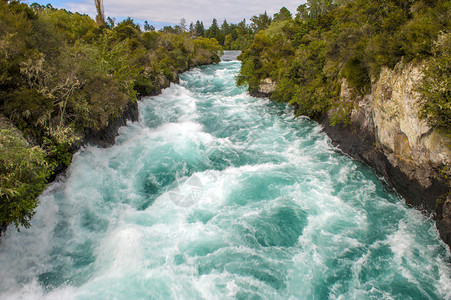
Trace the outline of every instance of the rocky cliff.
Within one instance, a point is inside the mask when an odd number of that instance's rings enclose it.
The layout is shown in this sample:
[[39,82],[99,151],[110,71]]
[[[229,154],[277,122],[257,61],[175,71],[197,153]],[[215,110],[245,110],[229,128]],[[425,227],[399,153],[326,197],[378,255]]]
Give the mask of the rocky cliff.
[[[450,194],[451,162],[451,140],[430,127],[425,120],[419,117],[419,112],[422,99],[416,89],[423,76],[422,67],[414,64],[405,64],[401,62],[392,70],[383,68],[378,79],[373,80],[370,93],[363,96],[357,93],[347,84],[346,80],[342,80],[340,99],[341,105],[330,110],[318,120],[335,145],[349,155],[368,164],[381,174],[396,191],[406,199],[406,203],[421,210],[429,215],[433,215],[437,222],[437,227],[443,240],[451,247],[451,198]],[[337,111],[346,107],[351,108],[349,124],[339,123],[332,127],[331,120]],[[270,96],[277,85],[268,78],[262,81],[257,92],[251,93],[256,96]]]
[[347,126],[341,124],[330,126],[330,118],[334,113],[336,109],[330,110],[321,120],[325,130],[336,145],[351,156],[364,161],[371,166],[387,180],[405,199],[408,204],[420,209],[428,214],[433,214],[437,221],[437,227],[443,240],[451,246],[451,199],[448,195],[450,190],[451,140],[430,127],[427,122],[419,117],[419,112],[422,99],[416,89],[422,78],[422,67],[414,64],[405,64],[401,62],[392,70],[385,68],[381,71],[379,79],[372,81],[371,94],[357,96],[344,80],[341,89],[341,100],[343,104],[352,103],[351,118],[351,124]]

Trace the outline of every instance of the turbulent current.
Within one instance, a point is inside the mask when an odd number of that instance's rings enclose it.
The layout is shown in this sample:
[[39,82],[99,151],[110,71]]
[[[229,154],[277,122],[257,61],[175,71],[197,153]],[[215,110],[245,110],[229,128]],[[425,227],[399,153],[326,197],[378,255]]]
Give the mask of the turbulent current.
[[173,84],[160,95],[143,99],[139,104],[140,121],[121,128],[115,145],[106,149],[87,147],[78,153],[64,178],[52,184],[42,196],[30,229],[17,233],[12,227],[0,243],[0,299],[328,299],[451,299],[451,255],[439,237],[433,221],[410,207],[368,167],[348,157],[333,147],[319,125],[307,118],[295,118],[289,107],[249,96],[245,89],[236,86],[234,81],[241,65],[236,59],[192,70],[181,75],[180,84]]

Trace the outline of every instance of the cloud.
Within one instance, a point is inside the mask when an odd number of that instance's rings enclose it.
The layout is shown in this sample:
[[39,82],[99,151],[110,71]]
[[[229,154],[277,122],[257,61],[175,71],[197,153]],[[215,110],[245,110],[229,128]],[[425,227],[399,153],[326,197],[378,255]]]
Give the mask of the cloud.
[[[266,0],[236,0],[222,1],[200,0],[154,0],[150,1],[146,0],[104,0],[105,15],[118,18],[131,17],[134,19],[147,20],[153,22],[166,22],[175,24],[179,23],[180,19],[185,18],[188,23],[193,21],[200,20],[208,26],[213,18],[216,18],[220,24],[224,18],[230,23],[237,23],[244,19],[248,20],[253,16],[264,12],[265,10],[271,15],[279,11],[281,7],[285,6],[294,14],[298,5],[307,1],[291,0],[276,1]],[[65,8],[69,10],[87,14],[94,18],[95,14],[94,0],[81,0],[70,2],[63,2],[53,5],[57,7]]]

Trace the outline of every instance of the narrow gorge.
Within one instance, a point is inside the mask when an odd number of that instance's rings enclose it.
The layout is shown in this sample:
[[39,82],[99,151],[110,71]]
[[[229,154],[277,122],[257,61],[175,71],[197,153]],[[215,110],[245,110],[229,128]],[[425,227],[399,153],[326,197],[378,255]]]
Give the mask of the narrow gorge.
[[139,104],[140,120],[121,127],[115,145],[104,149],[90,146],[77,153],[65,177],[51,185],[42,195],[31,228],[22,232],[8,231],[0,246],[0,294],[2,299],[185,298],[194,299],[291,298],[377,298],[407,296],[413,298],[447,299],[451,296],[450,253],[436,231],[434,222],[416,210],[408,207],[400,196],[368,166],[345,155],[333,145],[319,124],[305,117],[296,118],[289,106],[250,96],[246,89],[235,86],[235,76],[242,65],[232,57],[218,64],[194,69],[181,75],[179,84],[173,84],[160,95],[144,98]]
[[77,12],[70,11],[79,1],[57,4],[0,1],[0,299],[77,299],[451,299],[451,0],[306,0],[296,4],[260,1],[258,8],[268,9],[258,15],[250,3],[164,1],[143,5],[134,0],[119,4],[121,14],[111,10],[116,4],[95,0],[92,7],[82,4]]

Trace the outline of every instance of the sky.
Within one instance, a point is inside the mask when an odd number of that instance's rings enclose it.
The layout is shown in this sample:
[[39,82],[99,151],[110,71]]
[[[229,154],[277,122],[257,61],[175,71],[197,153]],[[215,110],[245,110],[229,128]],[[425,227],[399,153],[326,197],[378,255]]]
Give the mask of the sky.
[[[301,4],[307,2],[304,0],[225,0],[221,1],[203,0],[104,0],[105,15],[121,20],[127,17],[130,17],[138,21],[142,21],[146,20],[153,24],[158,28],[164,25],[179,24],[181,19],[184,18],[188,24],[197,20],[203,21],[206,28],[210,25],[213,18],[217,19],[220,25],[225,18],[229,23],[237,23],[245,18],[248,22],[251,17],[262,13],[266,10],[270,16],[277,12],[284,6],[290,10],[292,14],[296,14],[296,8]],[[36,2],[43,5],[50,3],[54,8],[64,8],[70,11],[90,15],[93,19],[96,14],[95,9],[94,0],[27,0],[29,4]]]

